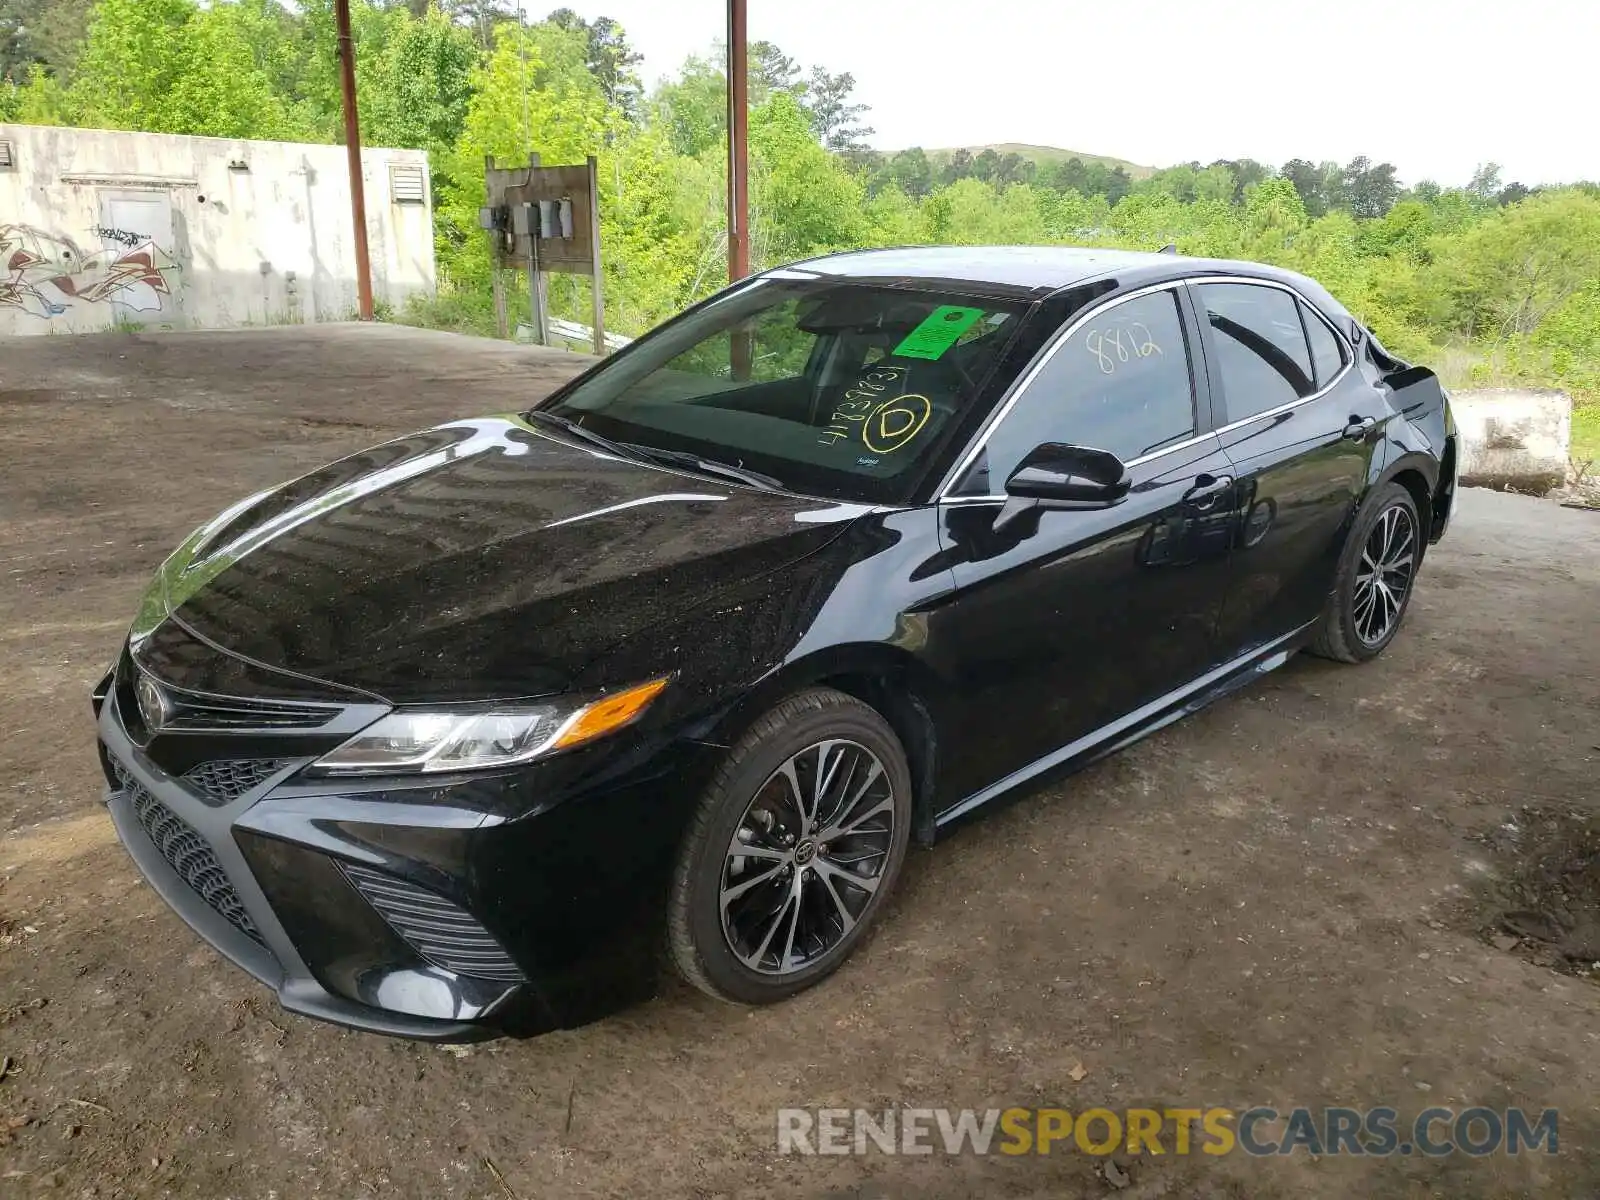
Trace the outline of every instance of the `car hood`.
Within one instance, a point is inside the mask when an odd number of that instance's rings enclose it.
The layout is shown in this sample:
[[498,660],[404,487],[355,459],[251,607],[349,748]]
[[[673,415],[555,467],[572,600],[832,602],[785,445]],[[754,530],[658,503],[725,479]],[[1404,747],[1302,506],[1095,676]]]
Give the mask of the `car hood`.
[[732,588],[814,553],[841,532],[863,508],[754,490],[622,459],[505,416],[452,423],[356,454],[234,507],[198,530],[166,563],[135,625],[134,641],[175,624],[214,647],[258,665],[398,702],[524,698],[565,690],[591,659],[651,624],[666,622]]

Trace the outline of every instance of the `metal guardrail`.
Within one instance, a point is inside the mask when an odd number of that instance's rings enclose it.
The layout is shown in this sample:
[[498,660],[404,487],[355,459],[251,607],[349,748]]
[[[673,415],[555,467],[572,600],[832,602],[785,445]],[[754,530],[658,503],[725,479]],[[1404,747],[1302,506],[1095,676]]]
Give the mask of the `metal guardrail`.
[[[593,344],[593,328],[587,325],[552,317],[547,320],[547,327],[552,338],[558,338],[564,341],[581,343],[587,347]],[[537,342],[536,330],[531,323],[519,322],[516,327],[514,341],[532,343]],[[608,332],[604,336],[604,343],[608,351],[614,352],[630,344],[633,339],[624,335]]]

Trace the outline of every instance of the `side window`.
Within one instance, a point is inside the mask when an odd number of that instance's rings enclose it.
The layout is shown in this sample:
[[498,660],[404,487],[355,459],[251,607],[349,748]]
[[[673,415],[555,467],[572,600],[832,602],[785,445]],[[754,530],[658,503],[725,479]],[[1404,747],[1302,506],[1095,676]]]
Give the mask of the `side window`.
[[1193,435],[1196,429],[1194,391],[1189,352],[1174,290],[1167,289],[1111,306],[1092,316],[1060,345],[991,434],[971,476],[959,490],[968,494],[997,494],[1022,457],[1043,442],[1060,442],[1112,451],[1126,462]]
[[1344,357],[1338,339],[1323,319],[1307,305],[1302,304],[1301,313],[1311,350],[1315,384],[1318,389],[1325,388],[1344,366]]
[[1292,402],[1315,392],[1310,353],[1294,295],[1277,288],[1247,284],[1202,284],[1195,289],[1210,327],[1230,423]]

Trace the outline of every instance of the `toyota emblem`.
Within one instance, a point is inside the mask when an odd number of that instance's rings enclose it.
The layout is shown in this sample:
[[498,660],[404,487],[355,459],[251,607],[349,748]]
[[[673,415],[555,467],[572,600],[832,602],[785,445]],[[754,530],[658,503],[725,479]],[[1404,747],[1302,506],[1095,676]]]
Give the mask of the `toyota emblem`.
[[140,674],[136,686],[136,695],[139,711],[148,730],[152,733],[159,732],[165,725],[171,714],[171,704],[162,687],[148,676]]

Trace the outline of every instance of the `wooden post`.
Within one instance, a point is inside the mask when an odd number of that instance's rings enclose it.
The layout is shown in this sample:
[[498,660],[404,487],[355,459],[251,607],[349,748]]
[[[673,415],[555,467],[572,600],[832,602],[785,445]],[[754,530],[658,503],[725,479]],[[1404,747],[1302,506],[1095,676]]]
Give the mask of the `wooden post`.
[[590,245],[592,273],[592,317],[594,353],[602,357],[606,352],[604,337],[604,306],[603,275],[601,261],[600,213],[598,195],[597,168],[597,157],[592,155],[587,158],[589,181]]
[[510,336],[507,299],[499,259],[498,247],[493,244],[497,235],[492,230],[489,234],[491,245],[491,275],[493,302],[496,324],[496,337],[507,340]]
[[[486,231],[487,244],[489,248],[493,305],[496,324],[496,337],[507,340],[510,336],[507,302],[501,268],[501,260],[503,248],[503,232],[492,229]],[[486,182],[495,168],[494,155],[485,155],[485,176]],[[486,193],[486,203],[493,204],[495,197]]]
[[536,234],[529,240],[529,254],[527,262],[529,297],[531,323],[535,331],[534,335],[539,345],[549,345],[545,312],[542,274],[539,268],[538,257],[538,239]]

